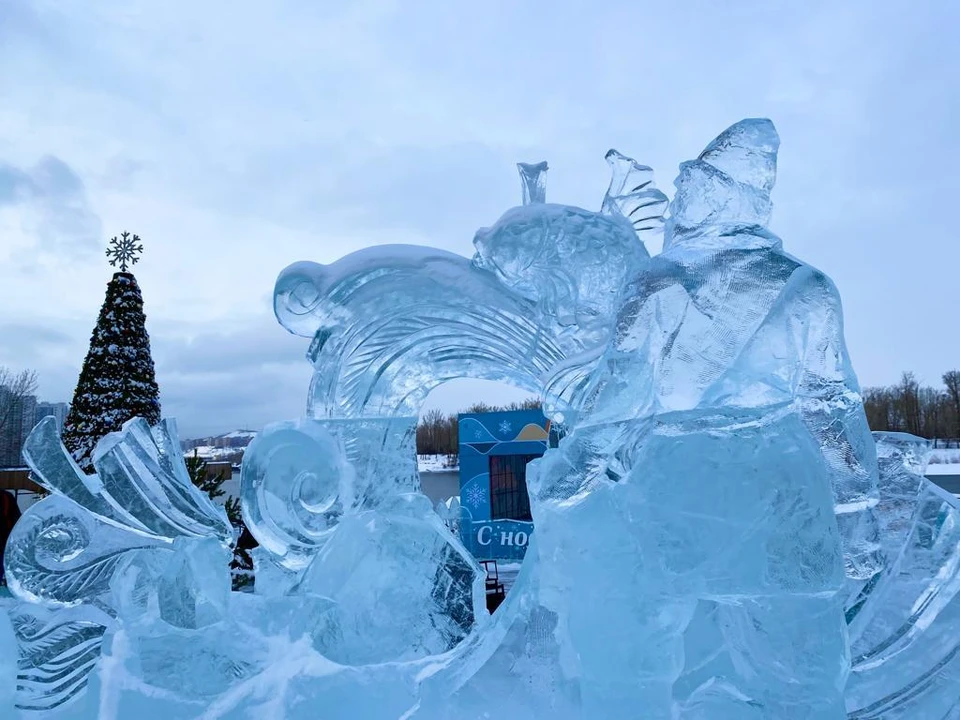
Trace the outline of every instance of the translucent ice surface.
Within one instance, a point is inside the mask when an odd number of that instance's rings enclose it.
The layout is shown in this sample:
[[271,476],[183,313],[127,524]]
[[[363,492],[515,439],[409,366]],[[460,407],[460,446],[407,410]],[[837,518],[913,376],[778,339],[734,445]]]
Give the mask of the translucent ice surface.
[[960,710],[960,596],[960,502],[922,476],[929,453],[929,441],[901,433],[875,433],[880,471],[880,512],[887,566],[870,587],[862,609],[850,624],[852,670],[846,692],[851,718],[954,718]]
[[348,516],[306,571],[296,591],[331,598],[335,603],[337,638],[324,648],[326,655],[338,663],[358,665],[439,655],[457,646],[485,616],[484,575],[474,559],[446,529],[425,496],[418,493],[398,496],[389,505]]
[[[298,262],[280,272],[273,296],[280,325],[310,340],[307,358],[314,370],[303,418],[267,425],[245,452],[241,486],[244,519],[256,539],[254,592],[230,592],[229,562],[233,533],[223,511],[191,485],[171,422],[151,428],[138,419],[101,441],[94,454],[97,475],[84,476],[60,444],[52,418],[39,423],[28,440],[25,459],[50,495],[27,511],[11,536],[4,561],[14,598],[0,601],[0,717],[70,720],[193,719],[595,720],[601,718],[712,720],[957,719],[960,715],[960,510],[955,499],[923,479],[927,442],[901,434],[870,434],[845,344],[839,292],[827,276],[787,253],[769,227],[780,140],[771,121],[753,118],[731,126],[679,170],[672,201],[655,186],[652,169],[612,149],[606,155],[612,179],[597,211],[547,202],[547,163],[520,164],[521,203],[475,235],[473,259],[426,247],[391,245],[358,251],[329,264]],[[493,616],[486,611],[484,573],[462,543],[457,530],[470,512],[454,499],[434,507],[419,491],[414,432],[423,401],[438,384],[461,377],[497,380],[537,393],[563,440],[528,466],[527,481],[535,529],[517,580]],[[662,239],[663,251],[651,258],[644,243]]]
[[[100,441],[94,452],[95,475],[84,475],[59,440],[54,417],[42,419],[27,439],[23,454],[34,476],[50,494],[24,512],[8,540],[4,560],[9,587],[18,602],[4,604],[15,633],[19,654],[16,682],[16,706],[24,711],[49,711],[81,696],[99,659],[103,637],[125,615],[131,620],[157,613],[176,623],[196,622],[201,587],[215,581],[183,567],[196,564],[205,541],[223,550],[234,540],[224,512],[190,483],[174,424],[168,420],[151,429],[142,419],[134,419]],[[180,559],[178,568],[169,570],[171,555]]]

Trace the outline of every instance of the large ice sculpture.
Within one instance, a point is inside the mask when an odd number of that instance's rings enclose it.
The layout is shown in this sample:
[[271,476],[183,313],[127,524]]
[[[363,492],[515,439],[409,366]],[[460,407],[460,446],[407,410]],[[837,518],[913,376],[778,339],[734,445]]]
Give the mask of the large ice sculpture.
[[[769,121],[745,121],[730,128],[693,161],[681,166],[663,252],[632,277],[623,296],[612,339],[589,384],[575,430],[538,463],[531,486],[539,542],[562,560],[542,573],[564,587],[562,611],[584,668],[584,712],[589,716],[620,716],[641,704],[650,718],[671,718],[675,711],[674,687],[683,672],[685,634],[699,603],[724,604],[719,639],[742,670],[710,702],[709,717],[743,717],[758,703],[768,717],[842,717],[845,672],[841,591],[845,579],[833,495],[841,517],[857,505],[857,521],[844,523],[848,565],[855,578],[873,569],[875,548],[860,544],[876,500],[875,470],[865,423],[850,423],[864,415],[842,341],[837,293],[824,276],[783,253],[779,239],[766,229],[779,139]],[[604,517],[602,526],[584,538],[575,530]],[[634,639],[638,649],[616,641],[623,633]],[[699,704],[702,685],[692,691],[688,704]],[[605,590],[616,583],[623,593],[612,598]],[[768,662],[779,655],[782,667]],[[603,614],[591,611],[603,602]]]
[[[903,434],[869,435],[844,340],[839,295],[828,277],[786,253],[768,228],[779,138],[768,120],[745,120],[729,128],[681,168],[670,207],[648,168],[611,149],[606,158],[613,175],[599,212],[546,202],[546,163],[519,165],[523,203],[475,234],[472,260],[432,248],[384,246],[356,252],[329,265],[299,262],[280,273],[274,295],[275,314],[286,329],[311,340],[308,357],[315,370],[303,419],[269,425],[248,448],[242,470],[243,516],[257,540],[255,593],[230,592],[228,562],[232,533],[224,515],[188,482],[173,426],[133,421],[98,445],[95,477],[80,474],[46,419],[32,433],[25,455],[35,475],[52,494],[27,512],[9,541],[5,562],[15,600],[0,602],[0,715],[75,720],[143,718],[400,718],[407,720],[658,718],[712,720],[959,717],[957,632],[960,627],[960,506],[922,477],[927,443]],[[500,380],[537,393],[566,436],[527,471],[535,531],[517,582],[492,618],[485,613],[483,573],[454,533],[458,503],[441,504],[437,514],[419,491],[414,445],[417,412],[433,387],[459,377]],[[663,252],[651,257],[643,243],[663,237]]]

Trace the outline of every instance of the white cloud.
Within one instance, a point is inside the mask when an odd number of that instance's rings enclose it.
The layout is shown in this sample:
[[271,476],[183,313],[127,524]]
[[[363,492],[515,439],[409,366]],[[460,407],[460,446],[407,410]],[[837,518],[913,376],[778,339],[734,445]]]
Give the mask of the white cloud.
[[0,257],[16,266],[24,267],[23,257],[28,253],[46,259],[59,255],[73,260],[89,254],[98,247],[101,230],[99,217],[91,211],[84,184],[71,167],[55,156],[45,155],[30,167],[23,168],[0,161],[0,231],[9,238],[8,253]]

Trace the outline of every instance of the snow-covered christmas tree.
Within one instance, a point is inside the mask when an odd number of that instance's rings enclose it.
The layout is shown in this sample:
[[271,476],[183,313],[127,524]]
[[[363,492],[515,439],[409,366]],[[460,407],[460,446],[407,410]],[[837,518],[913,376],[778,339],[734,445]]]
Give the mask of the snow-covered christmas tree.
[[107,287],[106,294],[82,369],[62,435],[64,444],[84,471],[93,473],[92,452],[97,442],[107,433],[120,430],[124,422],[136,416],[142,417],[152,425],[160,421],[159,392],[146,328],[141,291],[133,274],[127,271],[127,265],[136,263],[143,247],[138,236],[123,232],[120,239],[113,238],[107,252],[111,265],[120,265],[120,272],[116,272]]

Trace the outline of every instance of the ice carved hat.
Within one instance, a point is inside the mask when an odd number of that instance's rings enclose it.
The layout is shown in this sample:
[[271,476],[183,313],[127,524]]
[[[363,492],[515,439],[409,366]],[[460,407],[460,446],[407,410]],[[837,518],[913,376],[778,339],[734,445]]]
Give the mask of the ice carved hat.
[[728,128],[710,143],[700,155],[698,159],[711,165],[724,173],[737,182],[768,193],[773,189],[776,180],[777,156],[780,140],[774,125],[768,118],[742,120]]
[[[682,163],[675,183],[676,193],[670,205],[670,214],[664,244],[665,249],[691,238],[731,225],[766,227],[772,208],[770,193],[775,183],[779,137],[770,119],[744,119],[733,125],[714,139],[696,159]],[[728,238],[724,243],[737,244],[734,238]]]

